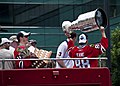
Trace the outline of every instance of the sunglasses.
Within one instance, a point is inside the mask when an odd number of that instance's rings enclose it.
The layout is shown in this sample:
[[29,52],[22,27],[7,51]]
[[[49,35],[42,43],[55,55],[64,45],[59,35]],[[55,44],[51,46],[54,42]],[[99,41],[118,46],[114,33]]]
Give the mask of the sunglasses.
[[26,38],[28,38],[28,36],[23,36]]
[[5,44],[10,44],[10,42],[6,42]]

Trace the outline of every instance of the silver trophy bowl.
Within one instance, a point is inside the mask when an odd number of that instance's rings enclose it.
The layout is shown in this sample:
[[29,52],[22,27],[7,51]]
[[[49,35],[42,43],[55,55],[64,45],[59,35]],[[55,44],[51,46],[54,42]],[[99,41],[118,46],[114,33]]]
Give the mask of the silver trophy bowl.
[[93,11],[88,12],[83,14],[81,14],[77,17],[79,18],[77,19],[71,23],[71,27],[70,25],[69,30],[81,30],[83,32],[89,32],[93,31],[98,30],[100,26],[103,26],[105,28],[107,25],[107,17],[105,13],[102,9],[99,8]]

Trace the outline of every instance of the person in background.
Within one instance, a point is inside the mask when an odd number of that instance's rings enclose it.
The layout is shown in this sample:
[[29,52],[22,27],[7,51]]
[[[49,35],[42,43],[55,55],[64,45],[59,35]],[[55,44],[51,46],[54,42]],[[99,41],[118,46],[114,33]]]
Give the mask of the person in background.
[[[72,45],[74,44],[74,41],[70,40],[72,41],[69,41],[69,45],[67,46],[70,46],[70,47],[69,52],[69,56],[72,58],[93,58],[97,57],[96,58],[100,55],[105,52],[108,47],[108,40],[106,36],[104,26],[103,28],[101,25],[100,30],[102,37],[100,43],[88,45],[88,37],[87,35],[83,33],[79,35],[79,47],[75,46],[71,46]],[[75,68],[87,68],[94,67],[98,67],[98,60],[75,60],[74,65]]]
[[13,57],[14,55],[15,48],[17,48],[18,44],[17,36],[15,35],[11,35],[13,36],[10,36],[9,40],[11,41],[10,44],[9,50],[13,53]]
[[[34,56],[33,54],[29,52],[28,47],[28,37],[30,36],[30,32],[20,31],[17,35],[17,39],[19,44],[17,48],[15,49],[14,54],[15,58],[18,59],[27,59],[25,58],[30,59],[31,57],[35,57]],[[32,64],[30,60],[24,61],[20,60],[22,61],[16,61],[16,68],[31,68],[31,66]]]
[[[67,38],[67,39],[60,44],[57,50],[56,58],[59,58],[57,59],[62,58],[70,58],[68,54],[68,50],[69,46],[68,48],[68,43],[71,39],[75,42],[77,34],[74,32],[69,32],[68,28],[71,24],[72,23],[68,21],[64,21],[62,24],[63,31],[65,35]],[[56,60],[56,68],[72,68],[74,64],[73,60]]]
[[37,48],[36,43],[37,45],[37,41],[35,40],[29,40],[30,46],[28,49],[30,52],[34,53],[35,49]]
[[[13,54],[9,51],[10,41],[6,38],[0,38],[0,59],[13,59]],[[4,64],[0,61],[0,69],[14,69],[14,62],[12,61],[5,61]]]

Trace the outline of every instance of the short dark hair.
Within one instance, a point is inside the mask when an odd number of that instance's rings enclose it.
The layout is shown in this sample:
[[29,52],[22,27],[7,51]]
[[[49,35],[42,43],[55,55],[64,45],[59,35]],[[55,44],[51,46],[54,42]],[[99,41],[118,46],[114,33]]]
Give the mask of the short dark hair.
[[71,38],[74,39],[72,38],[77,37],[77,34],[75,32],[71,32],[73,33],[70,33],[70,38]]
[[17,37],[18,42],[20,42],[20,37],[24,37],[25,36],[21,33],[19,33],[18,32]]

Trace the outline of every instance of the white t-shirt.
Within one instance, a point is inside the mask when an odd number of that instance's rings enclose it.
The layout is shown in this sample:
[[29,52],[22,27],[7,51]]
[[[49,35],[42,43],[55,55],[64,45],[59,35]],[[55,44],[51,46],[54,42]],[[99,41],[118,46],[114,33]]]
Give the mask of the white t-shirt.
[[[70,58],[68,54],[68,51],[67,50],[68,46],[67,41],[63,41],[59,46],[57,50],[56,58]],[[63,60],[64,63],[67,68],[73,68],[74,63],[73,60]],[[56,68],[61,68],[58,63],[57,61],[56,64]]]
[[31,52],[34,53],[35,49],[35,47],[31,46],[27,49]]
[[[13,55],[9,50],[5,49],[0,49],[0,59],[13,59]],[[5,69],[14,69],[14,62],[12,61],[5,61],[4,66]],[[3,65],[1,61],[0,64],[0,69],[2,69]]]
[[14,58],[14,54],[15,48],[11,46],[10,45],[9,50],[12,54],[13,56]]

